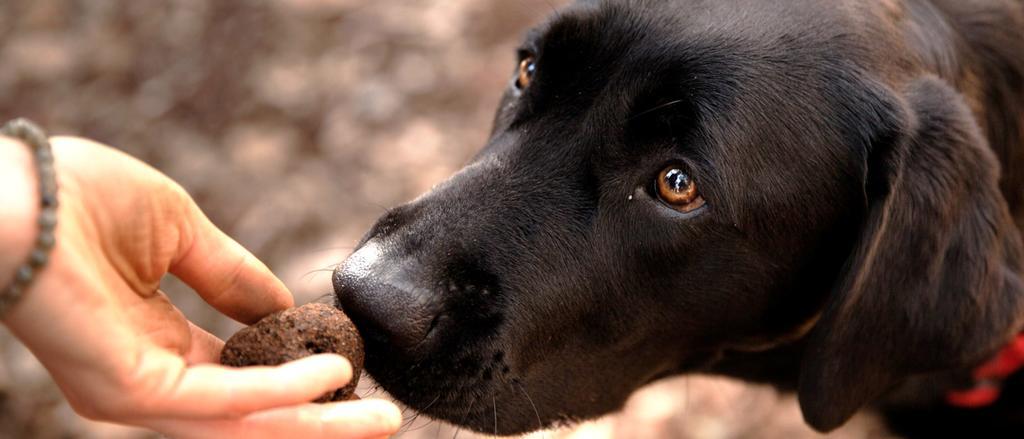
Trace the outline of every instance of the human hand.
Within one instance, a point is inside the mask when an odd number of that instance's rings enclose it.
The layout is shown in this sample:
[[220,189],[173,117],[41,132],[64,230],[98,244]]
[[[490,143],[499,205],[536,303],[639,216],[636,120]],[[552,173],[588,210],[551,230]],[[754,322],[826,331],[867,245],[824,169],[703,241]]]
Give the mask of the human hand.
[[[217,228],[203,214],[183,189],[158,171],[112,148],[79,138],[53,138],[52,142],[60,187],[57,241],[49,262],[24,297],[5,317],[4,324],[41,360],[76,411],[89,418],[147,427],[175,437],[373,437],[395,433],[401,418],[394,404],[376,399],[319,405],[307,403],[326,391],[343,386],[352,376],[351,364],[339,355],[322,354],[274,367],[227,368],[216,364],[224,342],[188,321],[159,288],[160,279],[170,272],[189,285],[213,307],[242,323],[252,323],[270,313],[294,305],[290,294],[263,264]],[[0,236],[35,236],[29,223],[24,230],[7,231]],[[32,193],[28,185],[3,190]]]

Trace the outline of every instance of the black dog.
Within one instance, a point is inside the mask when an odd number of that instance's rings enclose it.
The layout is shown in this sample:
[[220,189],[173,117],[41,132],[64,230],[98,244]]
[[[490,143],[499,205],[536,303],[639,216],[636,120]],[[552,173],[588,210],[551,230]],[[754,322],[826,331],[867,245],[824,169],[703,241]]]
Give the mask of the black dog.
[[511,434],[612,412],[638,387],[663,377],[687,372],[723,374],[795,390],[808,423],[822,432],[836,428],[867,403],[880,403],[892,413],[895,427],[912,434],[920,420],[945,428],[984,418],[988,426],[1024,423],[1014,378],[1004,384],[1003,397],[987,409],[964,410],[947,406],[943,395],[968,384],[972,369],[990,359],[1024,328],[1024,250],[1018,228],[1024,224],[1024,0],[720,0],[608,0],[578,2],[529,34],[498,110],[492,137],[473,163],[431,192],[381,218],[333,278],[339,301],[367,338],[367,370],[396,398],[425,414],[482,431]]

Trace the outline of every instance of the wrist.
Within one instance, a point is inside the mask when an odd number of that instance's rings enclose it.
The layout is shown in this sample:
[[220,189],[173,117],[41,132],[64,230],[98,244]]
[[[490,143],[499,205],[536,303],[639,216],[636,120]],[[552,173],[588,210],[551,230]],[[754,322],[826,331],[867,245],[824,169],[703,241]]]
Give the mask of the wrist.
[[0,249],[0,289],[12,283],[17,268],[25,261],[33,247],[39,229],[36,225],[39,212],[39,190],[32,152],[22,141],[0,135]]

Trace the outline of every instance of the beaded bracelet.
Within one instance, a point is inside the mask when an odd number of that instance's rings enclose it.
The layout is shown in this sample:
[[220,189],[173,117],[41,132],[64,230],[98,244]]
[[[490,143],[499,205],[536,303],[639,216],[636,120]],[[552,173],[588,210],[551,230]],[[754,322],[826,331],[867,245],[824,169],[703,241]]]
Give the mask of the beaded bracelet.
[[25,293],[36,275],[48,263],[50,251],[55,245],[55,229],[57,225],[58,190],[52,150],[46,134],[40,127],[25,119],[14,119],[0,128],[0,134],[20,139],[32,149],[39,181],[41,210],[38,222],[39,234],[27,261],[18,268],[13,283],[0,292],[0,317],[4,316],[19,300]]

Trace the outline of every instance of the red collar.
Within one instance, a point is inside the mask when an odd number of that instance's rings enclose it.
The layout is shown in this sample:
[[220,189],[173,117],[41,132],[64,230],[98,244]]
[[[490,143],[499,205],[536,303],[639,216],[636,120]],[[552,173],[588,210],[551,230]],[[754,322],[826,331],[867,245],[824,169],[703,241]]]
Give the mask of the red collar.
[[974,385],[971,389],[952,391],[948,392],[946,398],[947,403],[954,406],[964,408],[981,408],[992,404],[999,398],[1003,380],[1018,371],[1024,368],[1024,333],[1016,337],[991,360],[976,368],[973,373]]

